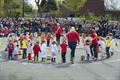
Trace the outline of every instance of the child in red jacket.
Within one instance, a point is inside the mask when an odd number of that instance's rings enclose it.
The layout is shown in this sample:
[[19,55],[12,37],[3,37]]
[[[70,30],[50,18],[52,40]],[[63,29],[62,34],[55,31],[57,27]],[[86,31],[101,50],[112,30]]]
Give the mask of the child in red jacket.
[[61,51],[62,63],[66,63],[66,56],[67,48],[68,44],[67,46],[66,41],[63,41],[60,46],[61,47]]
[[41,52],[39,44],[39,42],[35,43],[35,45],[33,46],[34,56],[34,61],[38,61],[39,53],[40,52]]
[[13,54],[14,46],[12,41],[9,41],[8,45],[7,43],[7,48],[6,49],[8,52],[8,60],[13,60]]

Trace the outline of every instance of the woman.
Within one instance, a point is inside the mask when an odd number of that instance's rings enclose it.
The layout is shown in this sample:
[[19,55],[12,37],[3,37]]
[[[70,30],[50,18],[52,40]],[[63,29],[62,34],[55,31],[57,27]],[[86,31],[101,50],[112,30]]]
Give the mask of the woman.
[[75,30],[75,27],[71,27],[70,33],[69,31],[66,36],[68,40],[68,45],[71,50],[71,55],[70,60],[72,64],[74,63],[75,51],[77,43],[77,41],[79,45],[80,39],[78,34]]
[[91,53],[91,54],[94,58],[94,60],[97,60],[98,58],[98,50],[97,52],[98,44],[98,39],[99,41],[98,36],[95,30],[93,28],[91,31],[91,35],[90,35],[92,39],[92,42],[90,47]]

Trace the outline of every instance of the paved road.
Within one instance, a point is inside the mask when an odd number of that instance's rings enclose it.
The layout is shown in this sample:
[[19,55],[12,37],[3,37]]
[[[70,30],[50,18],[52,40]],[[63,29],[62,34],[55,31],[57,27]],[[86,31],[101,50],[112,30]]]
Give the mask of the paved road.
[[[85,52],[82,48],[82,46],[76,50],[76,57],[75,64],[70,64],[69,61],[69,52],[68,50],[67,57],[67,63],[63,64],[59,64],[60,60],[60,53],[58,53],[57,59],[57,63],[50,63],[49,61],[45,63],[37,63],[29,62],[25,60],[22,60],[18,62],[14,61],[0,61],[0,80],[120,80],[120,45],[115,49],[115,55],[109,59],[105,60],[96,61],[96,62],[91,61],[87,62],[86,61],[82,62],[79,61],[80,55],[86,54],[85,53]],[[6,39],[0,39],[0,41],[5,42],[4,44],[7,44],[6,43]],[[0,50],[4,50],[5,45],[4,46],[0,48]],[[120,40],[115,40],[119,42],[119,44],[120,44]]]

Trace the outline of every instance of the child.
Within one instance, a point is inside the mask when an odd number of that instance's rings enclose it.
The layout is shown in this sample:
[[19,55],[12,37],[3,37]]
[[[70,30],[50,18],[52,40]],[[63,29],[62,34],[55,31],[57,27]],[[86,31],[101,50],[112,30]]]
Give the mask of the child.
[[29,37],[30,41],[33,42],[33,34],[31,33]]
[[67,48],[68,44],[67,46],[66,41],[63,41],[60,46],[61,47],[61,51],[62,63],[66,63],[66,56]]
[[112,41],[110,37],[108,36],[105,41],[106,47],[106,53],[108,59],[110,56],[110,48]]
[[105,44],[105,40],[102,38],[100,38],[99,43],[100,53],[102,53],[100,57],[103,58],[106,53],[105,48],[106,50]]
[[13,54],[14,46],[12,41],[10,40],[8,44],[6,50],[7,48],[8,54],[8,60],[12,60],[13,58]]
[[19,45],[16,45],[16,47],[14,47],[13,56],[14,54],[14,60],[18,60],[18,57]]
[[39,53],[40,52],[41,52],[39,44],[39,42],[35,43],[35,45],[33,46],[34,56],[34,61],[38,61]]
[[50,33],[49,31],[47,35],[46,34],[47,45],[49,48],[50,44],[50,39],[52,38],[50,34]]
[[43,31],[41,35],[40,34],[41,42],[46,40],[46,35]]
[[55,41],[53,41],[51,45],[51,58],[52,56],[51,62],[56,62],[56,58],[55,58],[58,51],[57,46]]
[[[85,46],[85,50],[87,55],[86,59],[89,60],[90,60],[90,53],[91,55],[90,46],[90,40],[86,40],[84,46]],[[82,59],[81,58],[81,60],[82,60]]]
[[47,45],[45,41],[42,41],[41,50],[41,55],[42,59],[41,62],[45,62],[45,61],[47,57]]
[[[32,50],[32,43],[28,43],[27,54],[28,52],[28,60],[29,60],[33,59],[31,58]],[[30,42],[30,41],[29,40],[29,42]]]

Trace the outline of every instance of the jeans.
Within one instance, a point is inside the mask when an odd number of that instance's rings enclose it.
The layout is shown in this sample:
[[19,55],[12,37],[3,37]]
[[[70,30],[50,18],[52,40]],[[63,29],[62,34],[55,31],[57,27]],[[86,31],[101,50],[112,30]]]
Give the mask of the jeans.
[[97,47],[99,45],[95,44],[92,44],[90,47],[92,57],[93,56],[95,57],[93,58],[98,58],[98,54]]
[[70,41],[72,42],[68,42],[68,45],[71,50],[71,53],[70,60],[73,61],[75,56],[75,52],[77,41]]
[[110,55],[109,51],[110,47],[106,47],[106,54],[108,59],[110,56]]
[[12,52],[9,52],[8,55],[8,60],[12,60],[13,59],[13,55]]
[[27,55],[27,49],[25,47],[23,50],[23,54],[22,58],[25,59]]

